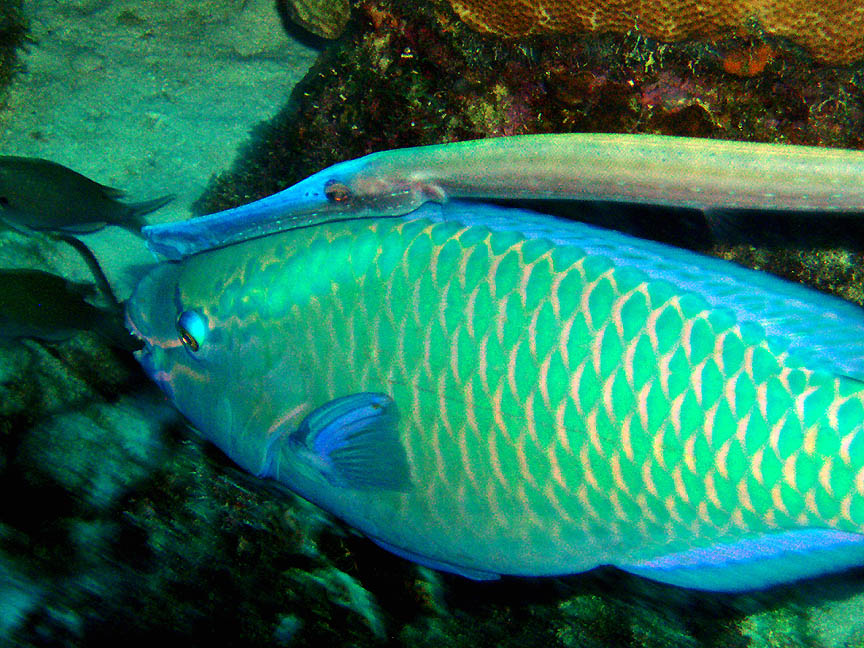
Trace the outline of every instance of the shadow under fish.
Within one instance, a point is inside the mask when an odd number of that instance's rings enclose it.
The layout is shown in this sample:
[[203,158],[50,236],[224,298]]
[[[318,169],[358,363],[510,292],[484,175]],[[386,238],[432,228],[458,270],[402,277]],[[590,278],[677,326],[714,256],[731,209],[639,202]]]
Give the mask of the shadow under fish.
[[27,338],[53,342],[65,341],[81,331],[94,331],[115,347],[134,351],[142,346],[126,330],[120,315],[116,309],[96,307],[85,299],[94,295],[95,291],[92,285],[69,281],[60,276],[45,271],[28,269],[2,269],[0,276],[0,343]]
[[117,225],[140,236],[140,228],[147,224],[143,217],[169,203],[176,196],[168,195],[151,200],[135,203],[124,203],[120,199],[125,195],[123,191],[100,184],[60,164],[44,159],[13,156],[0,156],[0,218],[13,228],[43,231],[49,230],[80,234],[94,232],[108,225]]

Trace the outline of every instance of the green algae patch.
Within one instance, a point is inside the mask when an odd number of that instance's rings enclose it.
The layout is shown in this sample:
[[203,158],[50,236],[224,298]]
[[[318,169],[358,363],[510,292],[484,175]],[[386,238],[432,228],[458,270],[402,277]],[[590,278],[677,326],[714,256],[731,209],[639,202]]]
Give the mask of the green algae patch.
[[788,608],[780,608],[750,615],[741,625],[741,633],[750,639],[752,648],[793,648],[803,646],[812,645],[807,637],[806,632],[805,618],[801,615]]

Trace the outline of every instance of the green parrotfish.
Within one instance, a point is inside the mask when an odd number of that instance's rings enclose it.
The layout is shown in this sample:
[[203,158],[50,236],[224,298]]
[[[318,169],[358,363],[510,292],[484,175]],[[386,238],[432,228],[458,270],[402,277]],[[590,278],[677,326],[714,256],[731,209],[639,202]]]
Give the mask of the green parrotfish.
[[607,565],[680,586],[729,591],[757,588],[864,564],[864,318],[859,307],[733,264],[594,227],[513,209],[453,201],[443,205],[428,203],[407,216],[327,220],[160,264],[140,283],[126,310],[130,329],[146,343],[137,358],[188,420],[240,466],[308,498],[391,551],[422,564],[475,578],[569,574]]
[[20,229],[60,231],[72,233],[86,233],[96,231],[108,225],[118,225],[138,235],[145,222],[143,216],[162,207],[175,197],[170,195],[139,203],[125,203],[120,201],[125,192],[98,183],[60,164],[44,159],[13,156],[0,156],[0,218],[11,226]]

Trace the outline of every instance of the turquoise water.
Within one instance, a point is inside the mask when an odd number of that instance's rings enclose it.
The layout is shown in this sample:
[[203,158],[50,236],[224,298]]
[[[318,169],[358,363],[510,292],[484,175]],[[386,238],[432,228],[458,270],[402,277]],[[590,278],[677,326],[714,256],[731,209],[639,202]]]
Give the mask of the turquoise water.
[[[152,225],[234,206],[271,194],[335,162],[390,148],[538,132],[625,132],[771,141],[861,149],[864,145],[864,73],[859,62],[831,68],[808,43],[761,24],[674,44],[655,41],[637,26],[619,35],[557,34],[510,40],[470,30],[446,1],[376,0],[350,4],[222,0],[149,2],[140,0],[8,1],[0,5],[0,44],[8,42],[10,81],[0,93],[0,154],[50,159],[102,184],[122,189],[129,204],[173,193],[174,202],[147,217]],[[757,646],[864,646],[862,570],[757,592],[719,594],[674,588],[609,569],[565,577],[475,582],[415,565],[384,551],[313,505],[248,476],[190,428],[118,340],[96,333],[98,320],[119,321],[105,291],[36,288],[17,301],[68,303],[69,323],[39,318],[44,309],[0,312],[0,646],[98,645],[124,638],[246,645]],[[753,216],[707,221],[697,213],[596,208],[591,221],[720,255],[862,304],[861,227],[854,218],[835,220]],[[91,267],[75,247],[19,222],[0,231],[0,267],[42,270],[79,284],[96,285]],[[79,237],[92,250],[117,300],[125,300],[153,258],[133,232],[113,224]],[[19,49],[17,24],[26,28],[27,42]],[[79,224],[95,211],[85,200]],[[82,299],[100,310],[76,309]]]

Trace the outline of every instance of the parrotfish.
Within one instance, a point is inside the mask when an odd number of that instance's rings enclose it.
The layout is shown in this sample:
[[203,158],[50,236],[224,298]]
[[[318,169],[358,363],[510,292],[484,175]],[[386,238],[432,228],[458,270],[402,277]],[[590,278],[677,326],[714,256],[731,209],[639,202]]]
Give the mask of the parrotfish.
[[157,265],[140,283],[128,304],[127,325],[146,345],[137,358],[191,424],[244,469],[300,494],[397,554],[424,565],[476,579],[571,574],[606,565],[684,587],[731,591],[762,587],[864,564],[864,316],[857,306],[728,262],[590,226],[514,209],[456,201],[426,204],[405,217],[334,218]]
[[443,202],[453,199],[588,199],[697,208],[708,211],[743,209],[864,213],[864,151],[647,135],[589,133],[515,136],[384,151],[333,165],[283,191],[247,205],[184,222],[148,227],[143,231],[151,249],[171,259],[282,230],[313,219],[406,214],[428,201]]
[[96,231],[109,224],[123,227],[138,235],[145,222],[143,216],[162,207],[175,197],[170,195],[143,202],[126,204],[120,201],[125,192],[98,183],[62,165],[45,159],[10,156],[0,156],[0,218],[11,226],[20,229],[60,231],[72,233],[86,233]]

